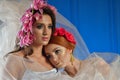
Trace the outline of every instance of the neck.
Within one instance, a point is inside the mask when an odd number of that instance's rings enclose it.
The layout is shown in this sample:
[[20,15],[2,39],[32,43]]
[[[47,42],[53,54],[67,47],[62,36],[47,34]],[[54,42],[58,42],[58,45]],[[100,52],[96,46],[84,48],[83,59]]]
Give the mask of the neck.
[[65,67],[65,71],[72,77],[74,77],[77,73],[79,71],[80,65],[77,64],[80,64],[80,61],[76,59],[75,59],[72,65],[71,61],[70,64]]
[[37,57],[42,56],[42,52],[43,46],[32,46],[33,52],[32,56],[36,56]]
[[53,68],[49,62],[43,54],[42,55],[43,46],[38,46],[40,47],[35,46],[31,46],[33,50],[33,53],[30,57],[31,59],[43,66],[47,69],[49,70]]

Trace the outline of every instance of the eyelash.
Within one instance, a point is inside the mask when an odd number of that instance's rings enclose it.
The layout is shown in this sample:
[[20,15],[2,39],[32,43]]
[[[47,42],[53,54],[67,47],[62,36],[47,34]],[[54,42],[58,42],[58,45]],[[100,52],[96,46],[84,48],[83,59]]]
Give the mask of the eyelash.
[[37,28],[40,29],[44,26],[42,25],[38,25]]
[[[61,50],[56,50],[55,53],[56,55],[60,54]],[[49,55],[45,56],[49,59],[51,58],[51,55]]]
[[55,53],[55,54],[59,54],[61,51],[60,50],[56,50]]
[[[41,25],[36,26],[38,27],[36,28],[41,29],[45,26],[41,24]],[[52,29],[52,26],[48,26],[49,29]]]
[[49,30],[50,29],[54,26],[48,26]]
[[49,55],[45,56],[49,59],[52,57]]

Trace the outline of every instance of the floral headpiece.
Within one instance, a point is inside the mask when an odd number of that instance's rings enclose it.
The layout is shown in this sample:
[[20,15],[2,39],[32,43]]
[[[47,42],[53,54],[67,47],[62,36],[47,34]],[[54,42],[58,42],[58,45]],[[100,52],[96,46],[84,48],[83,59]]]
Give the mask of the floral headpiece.
[[[56,11],[55,7],[52,6],[46,3],[48,2],[45,0],[33,0],[33,4],[31,4],[31,7],[27,10],[26,11],[22,17],[21,16],[22,28],[18,33],[18,39],[21,41],[19,43],[20,47],[27,46],[29,46],[32,42],[33,44],[34,36],[32,31],[32,27],[35,20],[38,20],[42,18],[43,10],[44,7],[47,6],[52,10],[55,15]],[[35,11],[37,10],[41,13],[35,12],[37,13],[33,14],[34,12]]]
[[73,35],[69,32],[63,28],[56,28],[55,32],[54,32],[53,36],[62,36],[63,37],[68,41],[74,44],[76,44],[76,42]]

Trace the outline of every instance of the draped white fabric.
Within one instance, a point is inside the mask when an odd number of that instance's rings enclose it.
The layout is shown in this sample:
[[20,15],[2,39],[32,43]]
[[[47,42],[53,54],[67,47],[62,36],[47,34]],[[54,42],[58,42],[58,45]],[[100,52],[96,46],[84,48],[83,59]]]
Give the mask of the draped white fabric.
[[[31,1],[32,0],[20,0],[18,1],[14,0],[8,1],[10,0],[1,0],[0,3],[0,42],[1,40],[0,49],[0,80],[120,80],[120,74],[119,70],[120,66],[120,57],[118,54],[108,53],[94,53],[90,55],[89,51],[84,41],[77,30],[73,24],[72,24],[65,18],[59,13],[57,13],[57,26],[61,26],[65,28],[69,31],[73,33],[77,42],[76,49],[75,47],[74,54],[75,54],[77,58],[84,60],[79,71],[74,78],[70,77],[66,72],[57,71],[56,69],[49,70],[41,65],[31,60],[11,54],[6,57],[3,57],[5,54],[13,50],[14,48],[16,35],[21,25],[19,20],[21,16],[26,9],[30,5]],[[102,63],[105,63],[103,66]]]

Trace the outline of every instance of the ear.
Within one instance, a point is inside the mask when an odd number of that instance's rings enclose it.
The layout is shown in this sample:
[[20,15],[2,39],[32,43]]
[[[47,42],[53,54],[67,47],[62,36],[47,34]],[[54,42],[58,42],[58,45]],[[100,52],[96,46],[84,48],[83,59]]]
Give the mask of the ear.
[[71,49],[67,49],[67,53],[72,54],[73,50]]

